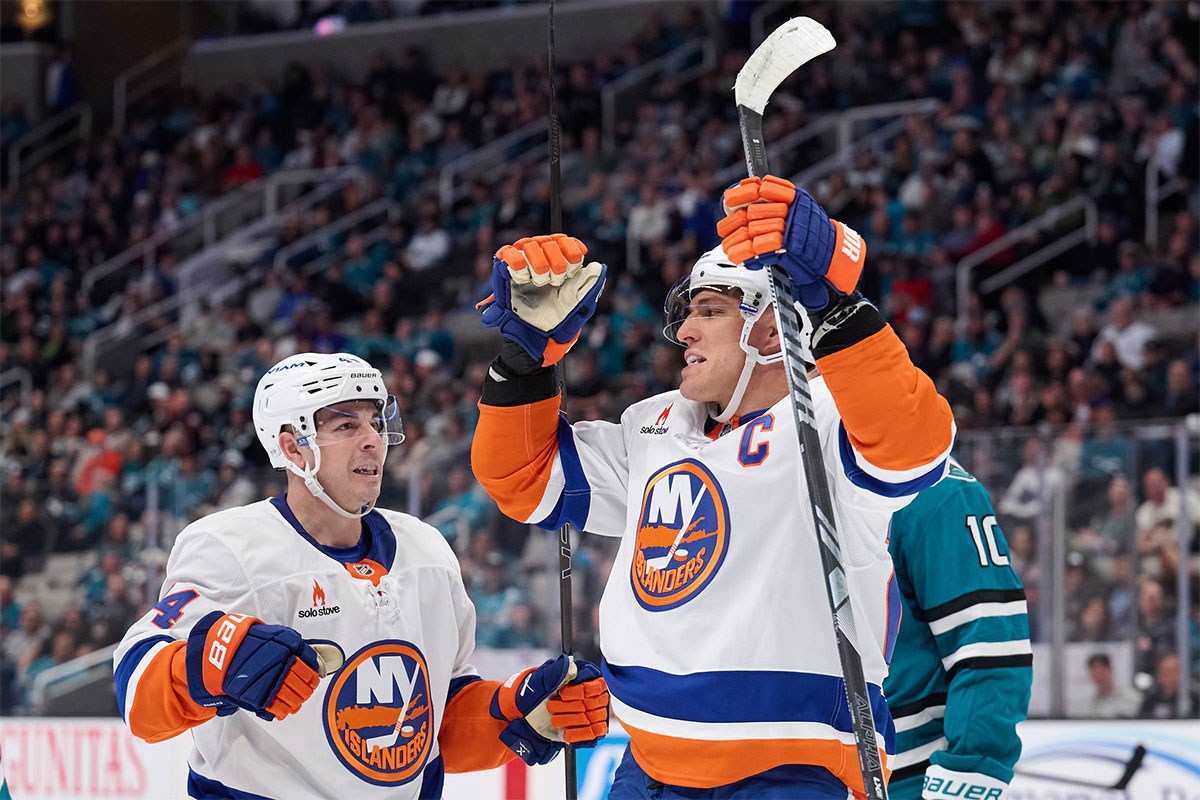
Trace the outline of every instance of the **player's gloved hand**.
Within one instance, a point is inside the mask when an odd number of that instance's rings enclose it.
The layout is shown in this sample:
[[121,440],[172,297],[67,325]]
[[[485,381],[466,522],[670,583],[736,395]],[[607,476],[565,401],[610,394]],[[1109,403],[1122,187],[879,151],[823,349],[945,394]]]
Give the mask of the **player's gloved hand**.
[[587,248],[577,239],[560,234],[519,239],[512,245],[501,247],[494,257],[491,284],[493,294],[476,306],[482,311],[482,322],[485,327],[497,327],[505,337],[517,343],[539,366],[550,366],[562,358],[578,338],[583,325],[593,314],[606,277],[606,266],[598,262],[584,263]]
[[796,297],[810,311],[824,310],[832,298],[853,293],[865,261],[865,246],[856,232],[837,221],[831,221],[819,204],[804,190],[799,190],[789,181],[770,175],[745,179],[724,191],[723,202],[727,216],[718,223],[723,249],[732,260],[752,269],[779,262],[791,279]]
[[311,696],[319,683],[318,671],[320,664],[317,653],[304,641],[299,632],[289,627],[265,624],[257,618],[214,611],[201,619],[189,634],[186,647],[186,667],[188,691],[194,701],[205,706],[216,706],[221,716],[233,713],[239,708],[249,710],[268,721],[281,719],[299,710],[301,704]]
[[577,747],[590,747],[607,733],[609,695],[606,684],[596,665],[564,655],[513,675],[494,693],[490,706],[491,716],[508,722],[499,739],[529,765],[544,764],[552,760],[567,742]]

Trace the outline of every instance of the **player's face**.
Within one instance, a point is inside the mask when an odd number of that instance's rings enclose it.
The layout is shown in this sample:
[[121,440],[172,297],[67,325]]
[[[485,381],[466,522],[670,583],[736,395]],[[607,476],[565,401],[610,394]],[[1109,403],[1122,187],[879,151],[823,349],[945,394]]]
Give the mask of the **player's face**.
[[341,507],[354,512],[376,501],[380,493],[384,458],[386,450],[376,405],[369,401],[347,401],[317,411],[315,417],[317,431],[315,439],[320,449],[321,462],[317,477],[326,491]]
[[739,311],[739,302],[736,296],[706,289],[697,292],[692,298],[687,315],[676,334],[678,340],[685,345],[685,365],[681,373],[681,392],[685,398],[698,402],[715,402],[723,408],[731,397],[745,362],[745,353],[738,344],[744,320]]

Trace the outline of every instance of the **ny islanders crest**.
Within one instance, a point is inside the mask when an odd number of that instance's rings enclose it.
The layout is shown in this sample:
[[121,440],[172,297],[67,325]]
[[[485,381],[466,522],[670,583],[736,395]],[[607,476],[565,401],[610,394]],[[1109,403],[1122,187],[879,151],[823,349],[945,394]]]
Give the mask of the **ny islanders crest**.
[[631,575],[634,595],[641,606],[650,611],[666,611],[688,602],[707,586],[719,569],[727,551],[729,534],[728,506],[720,486],[710,471],[698,461],[685,459],[662,468],[648,480],[641,505]]
[[420,773],[429,755],[436,732],[432,711],[428,670],[424,656],[415,645],[398,639],[371,643],[349,658],[331,684],[325,699],[324,728],[331,747],[346,768],[366,782],[383,786],[398,786],[409,782]]

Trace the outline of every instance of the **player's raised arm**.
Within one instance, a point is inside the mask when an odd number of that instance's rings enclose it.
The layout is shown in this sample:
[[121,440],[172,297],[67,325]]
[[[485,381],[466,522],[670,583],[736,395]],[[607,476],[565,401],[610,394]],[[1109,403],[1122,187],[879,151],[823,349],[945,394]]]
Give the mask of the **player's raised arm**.
[[843,472],[853,486],[883,497],[909,497],[944,476],[955,429],[949,405],[938,393],[931,379],[913,365],[904,345],[873,304],[855,290],[867,255],[865,244],[855,231],[830,218],[808,193],[785,180],[768,176],[746,179],[725,191],[723,199],[728,214],[717,226],[726,255],[754,269],[767,261],[778,262],[787,272],[813,324],[811,348],[818,367],[835,402],[841,423],[838,434]]
[[588,423],[571,427],[559,413],[560,398],[554,366],[578,339],[584,323],[594,314],[608,268],[598,262],[584,263],[587,249],[580,240],[557,234],[525,238],[499,250],[494,259],[492,282],[493,295],[480,304],[483,326],[497,328],[504,337],[500,355],[492,362],[482,392],[479,421],[472,445],[472,466],[476,477],[508,517],[552,530],[568,521],[580,527],[620,529],[624,513],[624,472],[625,448],[620,427],[607,423]]

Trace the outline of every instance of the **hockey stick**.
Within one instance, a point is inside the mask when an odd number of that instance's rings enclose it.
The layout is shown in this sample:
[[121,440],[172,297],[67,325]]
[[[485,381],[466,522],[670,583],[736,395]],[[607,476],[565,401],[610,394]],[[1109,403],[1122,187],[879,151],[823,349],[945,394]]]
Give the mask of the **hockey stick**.
[[1115,791],[1126,792],[1130,782],[1141,766],[1148,751],[1144,745],[1138,743],[1125,764],[1123,772],[1115,783],[1109,784],[1081,780],[1014,768],[1016,774],[1033,779],[1051,781],[1073,785]]
[[[868,690],[862,666],[846,577],[841,564],[841,553],[828,477],[823,466],[811,395],[801,354],[801,325],[786,272],[776,264],[768,266],[777,326],[781,333],[785,367],[810,503],[813,511],[826,586],[865,794],[873,800],[887,800],[886,788]],[[749,57],[737,76],[734,89],[746,162],[751,177],[767,175],[767,160],[763,136],[763,112],[772,93],[785,78],[809,60],[836,47],[836,41],[826,28],[811,18],[801,17],[786,22],[769,35]]]
[[[556,50],[554,19],[555,0],[548,0],[549,158],[550,175],[549,182],[549,198],[552,233],[562,233],[560,147],[560,135],[557,103]],[[559,561],[560,579],[559,584],[561,641],[563,653],[573,655],[573,627],[572,552],[569,523],[565,523],[559,530]],[[569,742],[564,747],[564,767],[565,797],[569,800],[577,800],[577,774],[575,749]],[[562,380],[563,401],[565,401],[565,376],[562,370],[565,365],[560,361],[559,376]]]

